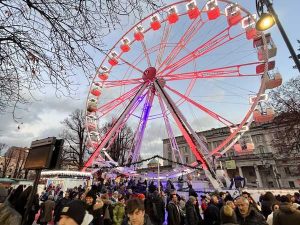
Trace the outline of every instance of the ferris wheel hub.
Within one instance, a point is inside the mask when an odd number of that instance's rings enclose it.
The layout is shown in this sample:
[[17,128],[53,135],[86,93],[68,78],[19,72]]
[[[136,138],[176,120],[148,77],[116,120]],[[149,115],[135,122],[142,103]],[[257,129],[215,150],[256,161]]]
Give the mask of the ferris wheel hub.
[[155,67],[148,67],[143,73],[143,77],[142,77],[144,81],[152,81],[154,80],[156,76],[156,72],[157,72]]

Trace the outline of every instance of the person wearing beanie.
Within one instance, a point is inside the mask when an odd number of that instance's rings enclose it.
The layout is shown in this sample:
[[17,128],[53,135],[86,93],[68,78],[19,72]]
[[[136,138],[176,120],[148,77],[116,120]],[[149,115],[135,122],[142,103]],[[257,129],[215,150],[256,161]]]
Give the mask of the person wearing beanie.
[[114,191],[114,193],[112,195],[111,199],[112,203],[117,203],[118,202],[119,192],[118,191]]
[[217,196],[218,195],[212,195],[211,198],[210,202],[207,208],[204,212],[204,216],[205,224],[208,225],[220,225],[220,211],[218,207],[219,200]]
[[220,215],[221,225],[238,225],[237,222],[236,214],[235,213],[233,209],[233,208],[228,205],[226,205],[222,207],[220,211]]
[[93,220],[93,216],[88,213],[87,212],[85,209],[85,203],[79,200],[74,200],[65,205],[61,212],[61,217],[58,223],[58,225],[88,225]]
[[40,215],[40,216],[39,220],[41,225],[47,225],[52,219],[52,211],[53,211],[55,206],[54,197],[53,195],[49,195],[47,200],[41,204]]
[[71,200],[69,197],[69,192],[66,192],[64,196],[56,202],[55,208],[54,211],[54,223],[56,224],[60,219],[60,214],[62,210]]
[[113,221],[114,225],[121,225],[123,220],[125,216],[125,200],[123,196],[120,196],[118,199],[117,203],[115,203],[115,205],[113,209]]
[[194,196],[190,196],[188,201],[187,202],[185,206],[186,214],[186,218],[185,216],[186,221],[185,225],[198,225],[203,224],[203,222],[201,217],[201,215],[199,219],[198,213],[197,213],[195,208],[197,204],[197,200]]
[[93,216],[93,219],[92,224],[95,225],[102,225],[103,223],[103,204],[102,200],[101,203],[97,201],[97,197],[94,191],[90,191],[86,193],[85,200],[85,208],[89,214]]

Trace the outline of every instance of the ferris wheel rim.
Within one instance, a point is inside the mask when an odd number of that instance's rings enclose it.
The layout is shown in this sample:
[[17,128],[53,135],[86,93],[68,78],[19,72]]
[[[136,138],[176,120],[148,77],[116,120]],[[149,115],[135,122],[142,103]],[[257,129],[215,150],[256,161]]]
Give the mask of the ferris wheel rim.
[[[110,54],[116,47],[124,37],[130,33],[136,26],[140,24],[144,21],[157,13],[162,11],[172,6],[184,3],[191,2],[189,1],[179,1],[166,6],[149,15],[142,20],[137,23],[131,28],[117,41],[108,54]],[[239,130],[231,134],[232,138],[228,139],[227,143],[231,141],[239,132],[243,125],[247,123],[250,127],[252,121],[251,116],[251,115],[255,108],[258,102],[258,101],[253,103],[251,108],[246,115],[243,120],[239,125],[238,128]],[[92,83],[94,83],[98,72],[100,68],[103,64],[108,59],[108,55],[103,59],[103,60],[99,67],[95,76]],[[260,87],[260,88],[257,94],[257,96],[261,95],[264,91],[263,80]],[[224,2],[229,4],[233,3],[231,1],[223,0],[219,0],[220,2]],[[249,15],[252,15],[242,7],[240,8]],[[216,150],[209,155],[212,155],[217,152],[219,152],[219,150],[213,149]],[[268,56],[266,60],[264,63],[268,63]],[[90,89],[91,91],[92,86],[92,84]],[[148,28],[147,32],[150,30]],[[262,35],[264,35],[263,32]],[[221,146],[220,149],[222,148]]]

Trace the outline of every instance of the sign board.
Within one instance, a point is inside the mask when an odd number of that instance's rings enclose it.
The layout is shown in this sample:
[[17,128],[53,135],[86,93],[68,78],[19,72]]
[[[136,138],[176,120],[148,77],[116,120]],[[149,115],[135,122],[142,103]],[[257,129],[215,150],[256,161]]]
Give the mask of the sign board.
[[225,161],[225,165],[226,169],[236,169],[236,165],[235,160],[228,160],[230,161]]
[[26,160],[24,168],[27,169],[52,169],[57,167],[57,163],[60,159],[61,149],[62,151],[64,141],[60,139],[56,139],[56,137],[48,137],[50,138],[40,139],[42,140],[33,141]]

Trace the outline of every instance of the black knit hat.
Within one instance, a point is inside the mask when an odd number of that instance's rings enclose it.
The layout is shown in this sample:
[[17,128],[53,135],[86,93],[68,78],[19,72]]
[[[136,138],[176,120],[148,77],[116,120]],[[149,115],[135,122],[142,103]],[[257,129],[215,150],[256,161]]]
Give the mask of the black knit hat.
[[88,191],[85,197],[89,197],[93,198],[94,202],[95,201],[97,197],[94,191],[90,190],[89,193]]
[[83,202],[79,200],[73,200],[64,207],[61,212],[61,215],[65,215],[71,218],[79,225],[82,223],[86,212],[85,210],[85,206],[84,202]]

